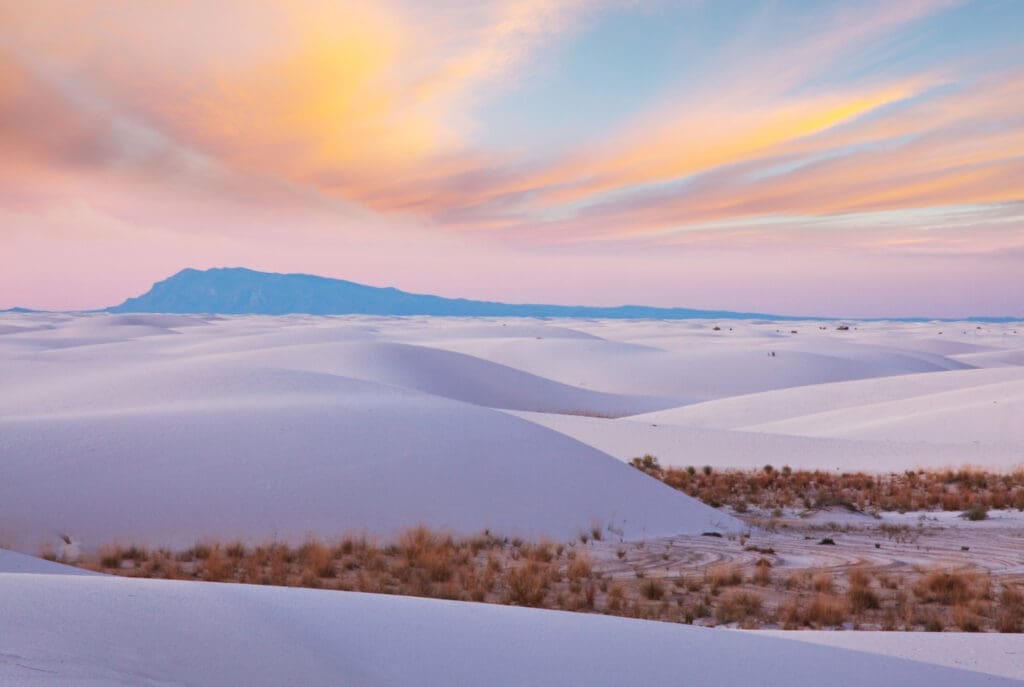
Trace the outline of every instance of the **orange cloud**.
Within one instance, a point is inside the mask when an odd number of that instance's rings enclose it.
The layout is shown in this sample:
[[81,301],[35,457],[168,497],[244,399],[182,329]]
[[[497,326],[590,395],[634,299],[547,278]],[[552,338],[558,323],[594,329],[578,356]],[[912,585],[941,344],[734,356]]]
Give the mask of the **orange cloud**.
[[66,172],[78,165],[131,174],[197,179],[201,187],[213,173],[224,178],[264,176],[292,186],[299,192],[352,202],[384,216],[408,215],[435,226],[554,242],[657,236],[700,223],[779,214],[805,216],[946,204],[997,202],[1024,198],[1018,159],[1024,152],[1018,119],[1024,107],[1020,72],[942,90],[958,76],[942,66],[923,74],[855,79],[826,89],[807,85],[838,62],[855,58],[864,45],[901,30],[950,3],[922,1],[886,4],[854,16],[842,8],[800,40],[781,43],[752,58],[741,37],[704,79],[671,88],[660,101],[607,136],[551,158],[539,150],[515,160],[475,143],[473,106],[525,64],[544,41],[574,30],[595,5],[551,0],[498,0],[455,11],[400,2],[233,0],[213,4],[192,0],[110,0],[68,4],[0,2],[0,116],[0,142],[13,161],[7,169]]

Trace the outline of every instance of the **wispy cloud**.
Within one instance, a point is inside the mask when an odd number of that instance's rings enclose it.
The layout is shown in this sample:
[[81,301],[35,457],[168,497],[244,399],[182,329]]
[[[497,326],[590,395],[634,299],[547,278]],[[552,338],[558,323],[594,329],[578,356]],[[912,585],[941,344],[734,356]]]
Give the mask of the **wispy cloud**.
[[[1020,248],[1024,210],[1024,57],[1017,44],[955,35],[950,17],[986,22],[996,36],[1002,6],[941,0],[790,6],[785,2],[751,5],[513,0],[363,3],[352,0],[184,0],[52,2],[0,1],[0,205],[26,227],[55,203],[90,204],[119,221],[160,228],[153,231],[229,235],[275,231],[251,214],[298,227],[305,216],[318,232],[401,236],[412,225],[425,235],[491,247],[495,254],[575,246],[578,252],[691,248],[757,250],[765,246],[914,254],[1006,254]],[[552,151],[538,144],[502,145],[503,130],[481,113],[497,99],[515,111],[525,82],[561,67],[559,59],[611,9],[652,12],[673,27],[715,14],[700,47],[664,55],[678,62],[649,97],[603,131]],[[524,107],[522,115],[537,131],[545,130],[544,109]],[[596,73],[578,88],[611,88]]]

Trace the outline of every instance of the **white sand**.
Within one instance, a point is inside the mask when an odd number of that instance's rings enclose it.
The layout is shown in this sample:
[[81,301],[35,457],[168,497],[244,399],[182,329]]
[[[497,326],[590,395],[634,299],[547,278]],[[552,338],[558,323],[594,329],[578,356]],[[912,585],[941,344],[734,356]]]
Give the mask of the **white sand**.
[[744,687],[753,684],[811,687],[862,684],[867,675],[877,687],[964,687],[1020,684],[979,663],[979,673],[931,665],[935,652],[917,652],[919,662],[748,633],[601,616],[393,596],[227,584],[45,574],[0,574],[0,683],[43,685],[69,684],[112,685],[214,685],[353,684],[370,686],[457,685],[559,685],[600,686],[694,684]]
[[754,632],[759,635],[771,636],[820,645],[837,647],[931,663],[937,665],[966,669],[1024,681],[1024,638],[1015,634],[965,633],[901,633],[897,636],[890,632],[784,631],[767,630]]
[[0,370],[11,382],[0,389],[0,442],[5,478],[0,485],[0,543],[31,553],[64,531],[86,548],[113,541],[182,547],[204,537],[299,540],[309,534],[330,538],[349,530],[385,534],[421,523],[465,533],[481,531],[571,538],[597,524],[607,535],[632,538],[741,527],[734,519],[649,479],[608,456],[557,433],[486,407],[482,402],[545,407],[555,402],[603,411],[618,398],[561,385],[465,356],[387,341],[367,341],[375,329],[361,320],[302,318],[240,318],[210,321],[174,318],[42,316],[52,328],[0,336]]
[[737,527],[735,522],[612,461],[652,452],[665,464],[757,467],[767,463],[838,470],[980,465],[1008,469],[1024,463],[1024,368],[1014,364],[1024,347],[1017,325],[869,323],[840,333],[833,323],[756,323],[685,321],[553,321],[425,318],[211,317],[150,315],[0,315],[0,446],[6,474],[0,485],[0,543],[30,552],[65,531],[86,547],[113,540],[181,546],[203,536],[290,539],[362,529],[383,534],[418,523],[464,531],[482,530],[570,537],[596,523],[633,538]]
[[[331,537],[351,529],[387,533],[413,525],[571,537],[597,522],[630,539],[738,528],[741,524],[635,471],[620,461],[650,451],[666,464],[758,467],[767,463],[836,470],[980,465],[1006,470],[1023,464],[1024,326],[869,323],[838,333],[834,323],[715,322],[460,320],[429,318],[204,317],[137,315],[2,314],[0,323],[0,545],[34,553],[42,542],[59,549],[61,532],[73,536],[72,549],[114,541],[183,547],[204,536],[247,539]],[[997,676],[1024,678],[1015,637],[857,633],[750,634],[613,618],[407,598],[222,584],[119,579],[77,573],[63,566],[0,550],[0,684],[580,684],[853,685],[940,685],[1011,684]]]

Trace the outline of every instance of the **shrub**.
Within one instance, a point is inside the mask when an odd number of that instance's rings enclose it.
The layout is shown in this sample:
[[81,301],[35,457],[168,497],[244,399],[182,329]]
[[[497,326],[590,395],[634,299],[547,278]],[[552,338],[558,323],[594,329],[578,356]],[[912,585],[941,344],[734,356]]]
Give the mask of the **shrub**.
[[958,604],[984,597],[988,592],[988,582],[975,573],[971,572],[947,572],[939,570],[934,570],[923,575],[914,585],[913,592],[919,599],[925,602],[935,602],[945,605]]
[[551,562],[555,558],[554,549],[554,544],[546,539],[541,539],[536,545],[528,548],[527,556],[532,559],[540,562],[547,563]]
[[203,579],[207,581],[223,581],[231,574],[231,567],[225,559],[219,546],[212,546],[204,560],[204,570]]
[[834,591],[834,579],[831,573],[825,571],[821,571],[814,574],[811,579],[811,585],[814,591],[821,593],[830,593]]
[[653,601],[661,600],[665,594],[665,587],[658,579],[648,579],[640,587],[641,594],[647,599]]
[[506,575],[506,582],[508,586],[508,601],[514,605],[537,607],[542,605],[548,589],[547,571],[546,567],[536,562],[532,561],[525,565],[515,568],[509,569]]
[[99,558],[100,566],[104,568],[120,568],[123,556],[121,548],[116,546],[104,546],[99,549]]
[[[334,576],[333,557],[331,550],[321,543],[314,540],[309,540],[298,549],[298,560],[304,568],[304,573],[308,579],[323,578],[330,578]],[[231,556],[230,550],[227,555]]]
[[961,517],[970,521],[980,521],[988,519],[988,509],[982,505],[975,505],[963,513]]
[[754,572],[752,576],[752,582],[763,586],[770,584],[772,578],[771,573],[771,562],[767,559],[761,558],[756,562]]
[[741,569],[738,565],[722,563],[709,568],[706,575],[708,583],[711,585],[712,592],[716,592],[720,587],[733,586],[741,584],[743,579]]
[[957,604],[953,609],[952,614],[953,622],[961,631],[968,632],[978,632],[981,630],[980,619],[976,613],[966,605],[962,604]]
[[653,472],[661,472],[661,467],[656,457],[650,454],[646,454],[640,457],[635,457],[630,460],[630,464],[634,467],[649,474]]
[[573,557],[566,570],[566,575],[570,582],[577,583],[591,576],[592,572],[592,565],[589,557],[581,553]]
[[835,597],[819,594],[812,599],[806,610],[804,617],[806,623],[816,627],[825,626],[839,626],[846,622],[848,614],[848,608],[844,601]]
[[1021,633],[1024,629],[1024,596],[1019,587],[1007,585],[999,596],[999,601],[995,624],[997,631],[1007,633]]
[[763,600],[757,593],[743,590],[734,590],[722,596],[715,610],[716,621],[723,623],[730,623],[737,622],[743,624],[747,624],[761,617],[763,606]]
[[856,613],[879,608],[881,604],[876,593],[870,589],[871,578],[866,571],[858,568],[851,571],[848,577],[849,586],[847,597],[851,610]]
[[853,612],[858,613],[866,610],[877,609],[880,607],[880,602],[876,593],[868,588],[855,587],[848,590],[847,597],[850,607]]

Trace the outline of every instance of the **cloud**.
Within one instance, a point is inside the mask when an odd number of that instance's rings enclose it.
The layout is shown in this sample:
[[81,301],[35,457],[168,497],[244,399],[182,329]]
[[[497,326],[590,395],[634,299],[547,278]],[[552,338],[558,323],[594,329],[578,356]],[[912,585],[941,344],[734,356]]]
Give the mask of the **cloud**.
[[[514,108],[519,86],[542,70],[557,70],[559,55],[609,7],[633,7],[628,1],[488,0],[482,3],[330,0],[88,0],[72,3],[0,1],[0,209],[15,215],[22,234],[37,226],[32,252],[43,260],[46,235],[61,243],[76,220],[95,229],[101,216],[147,234],[144,249],[166,242],[178,256],[213,248],[194,237],[236,241],[249,238],[271,254],[274,241],[343,246],[355,239],[394,250],[414,233],[422,248],[431,237],[449,249],[470,242],[485,267],[525,253],[648,260],[659,251],[803,251],[913,256],[1013,254],[1024,221],[1024,70],[1018,52],[974,44],[970,62],[948,54],[925,29],[957,3],[917,0],[856,6],[820,4],[798,12],[784,2],[750,6],[657,4],[667,26],[720,10],[723,24],[701,44],[700,69],[681,63],[678,80],[664,79],[657,94],[600,134],[550,151],[539,145],[501,146],[502,132],[481,107],[500,94]],[[48,218],[45,209],[83,204],[97,213]],[[544,117],[526,107],[522,116],[544,128]]]

